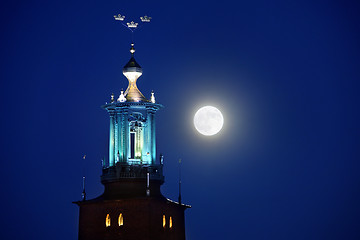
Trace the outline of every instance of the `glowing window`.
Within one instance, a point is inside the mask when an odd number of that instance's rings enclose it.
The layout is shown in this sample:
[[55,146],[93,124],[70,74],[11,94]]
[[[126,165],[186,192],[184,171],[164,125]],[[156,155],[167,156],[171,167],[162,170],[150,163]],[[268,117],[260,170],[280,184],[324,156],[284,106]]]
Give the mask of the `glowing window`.
[[130,124],[129,146],[129,159],[136,160],[140,160],[142,157],[142,150],[144,138],[143,127],[142,121],[144,120],[141,114],[139,113],[133,113],[131,118],[135,121],[132,121]]
[[166,224],[166,218],[164,214],[163,216],[163,228],[165,228]]
[[118,224],[119,226],[123,226],[124,222],[123,224],[123,216],[121,212],[118,219]]
[[170,215],[169,222],[169,228],[172,228],[172,217]]
[[130,132],[130,158],[133,159],[135,158],[135,132]]
[[111,221],[110,220],[110,216],[111,215],[107,214],[105,222],[106,227],[110,227]]

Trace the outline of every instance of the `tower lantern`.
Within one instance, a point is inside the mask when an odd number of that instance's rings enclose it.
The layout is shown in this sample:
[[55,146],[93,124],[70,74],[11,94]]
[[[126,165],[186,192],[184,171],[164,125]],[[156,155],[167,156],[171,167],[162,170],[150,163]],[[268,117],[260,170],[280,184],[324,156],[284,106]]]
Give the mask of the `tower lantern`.
[[[100,239],[111,240],[119,239],[126,240],[134,239],[141,240],[163,240],[168,239],[185,240],[185,220],[184,211],[191,206],[169,200],[162,195],[159,187],[164,183],[163,168],[164,161],[162,153],[157,159],[156,148],[156,141],[155,116],[157,111],[164,107],[160,104],[155,102],[155,97],[153,91],[149,100],[141,93],[137,86],[137,81],[142,74],[142,69],[135,59],[135,48],[132,42],[130,50],[131,55],[130,59],[123,69],[123,73],[128,81],[128,86],[125,92],[121,90],[118,99],[111,95],[111,102],[101,106],[110,114],[109,149],[109,157],[103,161],[101,182],[104,186],[104,193],[95,199],[85,199],[75,202],[80,208],[79,221],[79,240],[96,240]],[[123,25],[133,32],[139,24],[132,21]],[[115,20],[124,21],[125,17],[120,14],[115,16]],[[140,18],[142,22],[149,22],[151,18],[146,16]]]
[[135,59],[134,56],[135,51],[133,42],[130,49],[131,57],[128,63],[124,66],[123,71],[124,76],[128,79],[128,86],[124,94],[122,90],[118,100],[102,106],[107,110],[110,115],[110,128],[109,151],[109,157],[108,162],[104,162],[104,168],[113,167],[117,165],[128,166],[139,164],[157,168],[159,174],[161,171],[160,166],[156,166],[156,145],[155,122],[155,112],[163,107],[163,106],[145,98],[136,85],[138,79],[142,74],[142,69]]

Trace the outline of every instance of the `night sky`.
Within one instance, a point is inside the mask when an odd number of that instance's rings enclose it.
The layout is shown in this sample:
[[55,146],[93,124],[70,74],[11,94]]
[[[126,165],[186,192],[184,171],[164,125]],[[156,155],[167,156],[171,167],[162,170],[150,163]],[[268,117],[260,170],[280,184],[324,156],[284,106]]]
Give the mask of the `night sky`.
[[[108,155],[109,115],[100,106],[109,101],[112,91],[117,97],[128,84],[121,70],[129,59],[130,34],[112,15],[121,13],[129,20],[145,15],[152,16],[152,22],[135,32],[136,61],[143,67],[143,75],[138,81],[138,87],[148,99],[153,89],[157,102],[165,106],[157,115],[157,153],[164,153],[165,177],[162,193],[170,199],[178,200],[178,158],[182,159],[182,201],[193,206],[186,213],[186,234],[188,240],[213,239],[242,239],[246,240],[281,239],[360,239],[360,126],[359,100],[360,38],[359,3],[355,1],[282,0],[222,1],[2,1],[0,14],[1,34],[0,42],[1,158],[0,176],[1,184],[1,224],[0,239],[77,239],[78,207],[71,202],[81,199],[82,175],[85,170],[88,198],[98,197],[104,190],[100,182],[101,158]],[[224,126],[220,133],[212,137],[205,137],[196,132],[192,121],[196,110],[205,105],[213,105],[222,111],[225,121]],[[84,164],[83,154],[88,155]]]

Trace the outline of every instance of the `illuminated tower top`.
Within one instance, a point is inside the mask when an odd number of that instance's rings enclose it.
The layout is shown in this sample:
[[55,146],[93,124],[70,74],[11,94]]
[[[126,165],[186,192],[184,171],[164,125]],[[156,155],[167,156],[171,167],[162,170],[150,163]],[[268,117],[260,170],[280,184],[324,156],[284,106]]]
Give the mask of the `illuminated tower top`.
[[[142,70],[140,66],[136,61],[134,57],[135,50],[133,42],[130,49],[131,57],[123,69],[123,73],[129,82],[125,94],[122,90],[116,100],[112,94],[110,103],[105,104],[103,107],[109,113],[110,117],[109,152],[109,158],[103,161],[103,173],[101,177],[102,181],[106,188],[113,188],[114,184],[110,185],[106,183],[124,183],[124,181],[133,181],[137,179],[142,182],[148,179],[153,187],[158,186],[151,194],[160,193],[159,186],[163,183],[164,179],[162,172],[163,164],[163,159],[161,155],[157,157],[156,150],[156,144],[155,115],[157,111],[163,107],[161,104],[156,103],[154,93],[149,94],[149,100],[141,93],[136,84],[137,80],[142,74]],[[117,190],[105,190],[105,193],[116,194],[125,194],[125,191],[119,191],[120,187],[116,187]],[[140,191],[135,193],[134,188],[130,191],[126,191],[126,194],[144,194],[146,192]]]
[[133,42],[130,49],[131,57],[131,58],[128,63],[124,66],[123,71],[124,76],[128,79],[129,83],[127,90],[126,90],[124,95],[126,99],[126,101],[131,102],[149,102],[139,90],[137,87],[136,83],[138,78],[142,75],[142,70],[140,66],[136,61],[134,57],[135,50]]
[[[167,239],[178,240],[185,240],[185,219],[184,212],[189,206],[181,203],[180,198],[178,203],[167,198],[160,192],[160,187],[164,183],[163,168],[163,155],[156,155],[156,144],[155,115],[163,106],[155,101],[154,91],[146,95],[147,99],[139,90],[136,83],[142,72],[140,65],[134,59],[135,48],[132,40],[130,51],[131,55],[130,59],[123,68],[123,73],[128,81],[128,86],[125,92],[121,90],[117,99],[113,93],[109,102],[102,106],[110,115],[109,152],[108,158],[104,159],[102,169],[101,182],[104,186],[104,193],[94,199],[86,199],[84,190],[82,201],[74,202],[80,207],[79,218],[79,240],[97,240],[101,239],[112,240],[118,239],[127,240],[163,240]],[[133,32],[139,24],[132,21],[123,25]],[[113,17],[120,22],[124,21],[125,16],[119,14]],[[142,22],[148,23],[152,18],[145,16],[140,18]]]

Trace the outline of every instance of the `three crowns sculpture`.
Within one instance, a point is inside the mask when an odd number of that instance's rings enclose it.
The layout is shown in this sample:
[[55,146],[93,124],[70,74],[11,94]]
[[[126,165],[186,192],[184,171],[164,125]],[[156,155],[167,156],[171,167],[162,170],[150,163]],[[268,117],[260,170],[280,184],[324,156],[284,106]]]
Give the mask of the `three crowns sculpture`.
[[[120,14],[116,15],[114,15],[114,19],[121,22],[123,26],[130,30],[132,33],[141,26],[138,22],[131,21],[124,24],[123,21],[125,20],[125,16]],[[148,23],[150,22],[152,18],[148,16],[145,15],[145,16],[140,17],[141,23]]]

